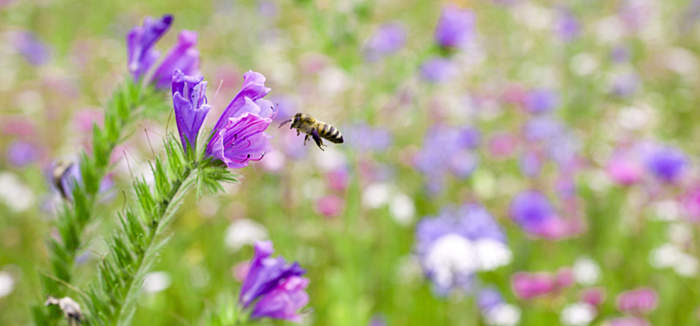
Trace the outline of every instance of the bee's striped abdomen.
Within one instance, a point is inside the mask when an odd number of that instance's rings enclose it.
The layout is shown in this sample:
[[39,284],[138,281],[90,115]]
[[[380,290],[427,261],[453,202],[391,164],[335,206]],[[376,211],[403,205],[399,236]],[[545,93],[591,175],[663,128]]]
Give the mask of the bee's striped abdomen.
[[334,143],[343,143],[343,138],[339,130],[331,125],[326,123],[320,123],[318,130],[320,136]]

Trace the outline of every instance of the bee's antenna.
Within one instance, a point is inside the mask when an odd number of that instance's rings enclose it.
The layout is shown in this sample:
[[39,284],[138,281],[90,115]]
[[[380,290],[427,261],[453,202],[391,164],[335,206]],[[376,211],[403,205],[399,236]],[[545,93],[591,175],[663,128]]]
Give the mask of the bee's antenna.
[[279,126],[279,128],[280,128],[286,124],[292,121],[292,119],[288,119],[288,120],[282,122]]

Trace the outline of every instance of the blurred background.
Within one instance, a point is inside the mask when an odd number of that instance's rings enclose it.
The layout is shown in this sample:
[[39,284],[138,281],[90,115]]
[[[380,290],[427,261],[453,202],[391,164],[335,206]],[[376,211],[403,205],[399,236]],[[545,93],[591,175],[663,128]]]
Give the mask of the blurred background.
[[[700,0],[525,1],[329,0],[154,1],[0,0],[0,325],[30,325],[29,305],[43,302],[39,273],[49,270],[47,245],[61,195],[51,186],[51,163],[75,158],[90,142],[91,124],[101,122],[104,103],[127,76],[125,34],[147,16],[174,15],[173,29],[155,46],[164,53],[183,29],[197,31],[202,73],[209,82],[208,99],[219,113],[239,90],[243,73],[251,69],[265,74],[280,121],[302,111],[341,129],[346,143],[320,150],[289,129],[269,128],[274,147],[262,161],[237,171],[242,179],[217,196],[189,195],[169,230],[173,236],[146,279],[133,323],[155,325],[206,324],[209,315],[236,298],[255,240],[270,239],[278,254],[308,269],[310,303],[303,313],[305,325],[700,325],[700,279],[698,275],[700,188],[697,160],[700,135]],[[130,178],[147,172],[147,161],[162,153],[161,138],[176,131],[173,116],[163,113],[137,123],[126,142],[115,150],[108,185],[101,194],[97,222],[87,227],[88,244],[78,259],[75,284],[88,285],[105,249],[104,239],[116,226],[115,210],[125,205]]]

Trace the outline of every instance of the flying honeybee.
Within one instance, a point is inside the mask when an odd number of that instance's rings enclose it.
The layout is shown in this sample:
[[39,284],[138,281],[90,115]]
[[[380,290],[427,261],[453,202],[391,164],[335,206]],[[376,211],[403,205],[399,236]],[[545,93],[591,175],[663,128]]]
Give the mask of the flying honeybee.
[[297,129],[297,136],[303,131],[306,135],[304,141],[304,146],[310,137],[311,137],[319,148],[323,151],[323,143],[322,138],[334,143],[343,143],[343,138],[339,130],[330,124],[317,120],[307,114],[301,113],[296,113],[293,119],[287,120],[281,123],[279,127],[281,127],[285,124],[291,122],[290,129]]

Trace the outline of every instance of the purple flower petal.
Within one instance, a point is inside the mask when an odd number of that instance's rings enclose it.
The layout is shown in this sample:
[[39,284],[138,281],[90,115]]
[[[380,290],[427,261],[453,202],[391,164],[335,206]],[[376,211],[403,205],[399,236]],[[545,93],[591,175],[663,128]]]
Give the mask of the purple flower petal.
[[180,70],[176,70],[173,74],[172,79],[172,95],[175,115],[178,129],[184,151],[186,152],[188,148],[195,150],[198,133],[211,106],[207,105],[206,90],[207,82],[203,81],[203,77],[186,76]]
[[169,87],[172,79],[172,75],[175,70],[180,70],[187,75],[199,75],[199,53],[195,47],[197,40],[197,33],[190,31],[184,30],[179,34],[177,44],[170,50],[163,61],[159,66],[152,77],[152,81],[158,89],[164,89]]
[[160,20],[155,20],[150,17],[146,17],[142,26],[136,26],[128,33],[126,38],[127,44],[127,49],[128,69],[135,81],[140,79],[149,69],[159,56],[157,51],[152,49],[153,45],[162,37],[172,24],[173,18],[171,15],[164,15]]

